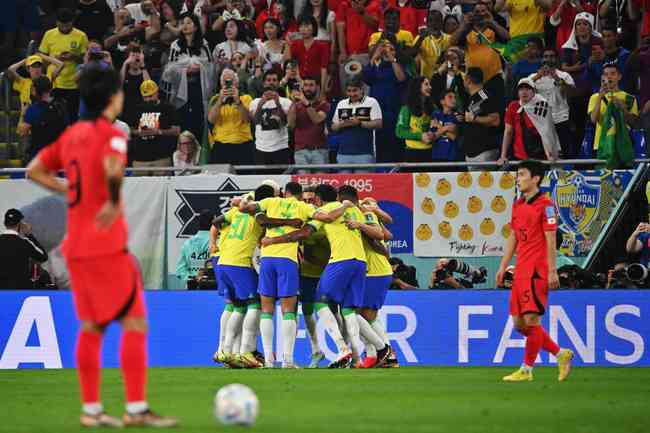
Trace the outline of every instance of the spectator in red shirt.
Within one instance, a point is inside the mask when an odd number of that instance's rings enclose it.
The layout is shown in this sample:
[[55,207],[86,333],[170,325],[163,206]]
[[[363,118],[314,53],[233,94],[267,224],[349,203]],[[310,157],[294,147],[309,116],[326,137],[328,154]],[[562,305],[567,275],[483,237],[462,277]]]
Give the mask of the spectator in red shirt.
[[268,18],[276,18],[280,23],[282,32],[287,40],[291,41],[300,37],[295,19],[293,17],[293,7],[289,8],[285,2],[281,1],[277,1],[272,4],[270,8],[260,13],[257,18],[255,23],[257,34],[260,39],[264,39],[264,25]]
[[343,0],[340,5],[336,15],[337,30],[339,46],[339,62],[342,66],[349,60],[357,60],[364,65],[369,64],[368,45],[371,34],[377,31],[381,13],[380,8],[380,3],[376,0]]
[[324,128],[327,115],[330,110],[330,105],[324,100],[319,97],[319,84],[317,76],[307,76],[302,83],[302,89],[296,89],[292,91],[291,97],[293,104],[289,110],[287,118],[289,127],[294,130],[294,159],[296,164],[311,164],[316,165],[328,163],[328,150]]
[[[526,78],[519,81],[517,91],[519,99],[511,102],[507,108],[505,116],[505,126],[500,159],[498,164],[501,165],[508,161],[511,144],[514,148],[514,160],[541,159],[545,159],[541,136],[528,115],[524,110],[522,106],[527,104],[532,100],[535,95],[535,87],[534,82],[530,79]],[[550,109],[547,103],[547,109]]]
[[321,94],[325,94],[327,89],[328,73],[327,69],[329,61],[329,46],[325,43],[314,39],[318,32],[318,24],[313,16],[302,16],[299,20],[299,28],[302,39],[291,42],[291,54],[292,58],[297,60],[299,66],[300,76],[304,77],[309,76],[316,76],[320,77],[321,89]]
[[585,12],[595,15],[595,6],[592,4],[584,0],[562,0],[555,5],[550,13],[550,21],[551,25],[557,28],[556,35],[556,47],[559,53],[561,51],[563,46],[569,39],[573,30],[575,17],[578,13]]

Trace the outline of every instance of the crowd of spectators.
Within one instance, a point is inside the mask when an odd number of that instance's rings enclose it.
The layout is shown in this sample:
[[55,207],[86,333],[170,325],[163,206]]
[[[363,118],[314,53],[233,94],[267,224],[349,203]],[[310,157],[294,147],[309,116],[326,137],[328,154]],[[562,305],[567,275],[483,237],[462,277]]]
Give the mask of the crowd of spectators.
[[[650,130],[650,3],[646,0],[324,0],[48,0],[36,1],[11,0],[0,23],[0,57],[20,99],[22,112],[17,132],[27,140],[26,161],[66,125],[85,115],[77,87],[78,76],[87,67],[115,68],[121,72],[126,100],[121,120],[130,126],[130,160],[133,166],[188,166],[205,163],[254,164],[292,164],[463,161],[470,163],[493,161],[497,166],[519,158],[564,159],[599,157],[618,167],[629,165],[634,156],[643,156],[644,131]],[[35,40],[35,52],[28,52],[22,40]]]

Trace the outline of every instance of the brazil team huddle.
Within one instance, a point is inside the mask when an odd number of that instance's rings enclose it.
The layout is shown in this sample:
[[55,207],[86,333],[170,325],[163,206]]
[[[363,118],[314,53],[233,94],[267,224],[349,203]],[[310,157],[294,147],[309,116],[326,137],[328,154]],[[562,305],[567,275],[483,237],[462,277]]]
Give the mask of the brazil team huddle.
[[[297,331],[297,309],[300,302],[312,351],[310,367],[316,369],[325,357],[315,334],[318,319],[337,345],[337,358],[329,364],[329,368],[349,368],[398,367],[397,360],[388,340],[384,325],[378,317],[393,277],[387,243],[393,236],[386,227],[393,219],[371,197],[360,201],[355,187],[344,185],[337,189],[324,183],[306,192],[297,182],[287,182],[283,195],[274,181],[266,181],[251,193],[232,200],[232,207],[214,219],[210,232],[210,248],[219,294],[225,298],[226,306],[221,316],[219,345],[213,360],[231,368],[274,368],[276,351],[282,353],[282,368],[296,368],[294,353]],[[273,317],[278,300],[281,308],[282,348],[274,349],[275,322]],[[259,247],[259,276],[252,263]],[[263,354],[257,351],[257,338],[261,334]],[[365,344],[366,357],[361,360],[361,350]]]

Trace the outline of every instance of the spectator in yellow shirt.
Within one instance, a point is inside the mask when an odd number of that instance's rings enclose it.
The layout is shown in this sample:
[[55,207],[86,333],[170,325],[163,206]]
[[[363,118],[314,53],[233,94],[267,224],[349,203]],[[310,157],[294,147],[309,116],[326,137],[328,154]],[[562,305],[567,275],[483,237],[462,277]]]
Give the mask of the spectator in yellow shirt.
[[405,48],[412,47],[414,42],[413,35],[407,30],[400,29],[400,13],[398,9],[390,8],[384,12],[384,30],[377,32],[371,34],[368,45],[370,54],[375,46],[382,39],[389,39],[395,45],[402,49]]
[[416,39],[411,52],[412,56],[417,56],[417,60],[419,64],[419,70],[420,74],[430,79],[435,71],[440,57],[446,50],[449,46],[450,36],[442,32],[443,26],[443,14],[439,11],[434,9],[428,11],[427,20],[427,27],[421,30],[420,34]]
[[209,104],[208,121],[213,126],[209,135],[211,150],[210,163],[226,163],[236,165],[244,165],[253,164],[255,146],[252,135],[249,107],[253,97],[246,94],[240,94],[238,75],[231,69],[227,68],[222,71],[220,82],[221,86],[220,92],[211,99]]
[[[68,112],[74,122],[79,111],[79,94],[75,74],[77,65],[83,62],[85,53],[88,47],[88,39],[85,33],[73,27],[75,15],[72,10],[64,8],[57,12],[57,26],[45,33],[39,48],[40,52],[64,62],[64,66],[53,85],[56,96],[65,99],[68,105]],[[56,66],[50,65],[49,70],[53,70]]]
[[528,40],[532,37],[544,38],[544,25],[546,14],[553,5],[553,0],[496,0],[495,7],[496,12],[507,11],[510,18],[509,25],[510,39],[503,54],[508,59],[513,62],[519,60],[520,54],[526,47]]
[[[55,80],[58,75],[61,71],[64,65],[62,61],[43,54],[40,55],[32,55],[10,66],[7,71],[7,76],[13,83],[13,90],[18,92],[21,105],[21,121],[27,107],[32,103],[31,96],[31,91],[34,80],[41,76],[45,75],[44,63],[48,62],[56,67],[47,74],[51,81]],[[30,77],[24,77],[18,74],[18,69],[24,65]]]

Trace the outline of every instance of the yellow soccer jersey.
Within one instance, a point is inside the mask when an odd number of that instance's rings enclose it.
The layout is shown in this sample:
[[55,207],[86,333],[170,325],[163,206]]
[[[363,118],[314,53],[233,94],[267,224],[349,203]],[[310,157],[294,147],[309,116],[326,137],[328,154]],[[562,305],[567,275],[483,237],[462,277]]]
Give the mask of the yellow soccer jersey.
[[[86,51],[88,47],[88,39],[85,33],[78,29],[74,28],[67,34],[61,33],[57,28],[46,31],[38,50],[53,57],[57,57],[63,53],[70,53],[76,56],[82,56]],[[78,86],[74,79],[77,63],[72,60],[64,61],[64,66],[59,75],[53,84],[53,88],[70,89],[76,89]],[[56,70],[56,65],[50,64],[48,68],[48,72],[50,75],[55,68]]]
[[[259,204],[260,209],[270,218],[293,219],[300,219],[304,222],[312,218],[316,211],[314,207],[293,197],[286,198],[274,197],[263,199]],[[298,242],[292,243],[286,243],[270,245],[262,248],[261,253],[261,257],[265,257],[288,258],[298,263]],[[299,229],[287,226],[267,228],[266,233],[266,237],[278,237],[292,232]]]
[[[393,274],[392,268],[386,256],[374,250],[367,237],[363,236],[363,243],[367,259],[367,276],[387,276]],[[366,224],[373,225],[380,225],[376,215],[372,212],[368,212],[364,214]],[[386,246],[385,242],[382,241],[382,245]]]
[[[302,276],[313,278],[319,278],[323,272],[325,266],[318,263],[327,263],[330,257],[330,247],[326,235],[322,232],[315,232],[302,242],[303,260],[300,269]],[[311,261],[310,258],[315,259],[315,261]]]
[[[363,245],[360,229],[351,230],[345,225],[345,221],[349,220],[364,221],[365,217],[359,208],[353,207],[345,210],[344,214],[331,223],[325,223],[314,220],[309,223],[318,231],[323,231],[327,237],[330,244],[331,253],[329,263],[334,263],[346,260],[356,259],[366,262],[366,256]],[[327,212],[336,209],[342,205],[339,201],[328,203],[321,208],[322,211]]]
[[252,267],[252,258],[254,251],[263,232],[263,228],[255,221],[255,217],[240,211],[236,208],[232,208],[224,214],[225,220],[229,226],[227,233],[222,231],[219,246],[220,254],[219,265],[225,265],[247,267]]

